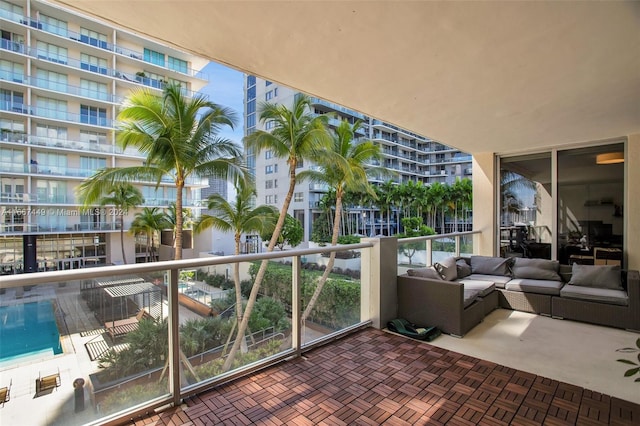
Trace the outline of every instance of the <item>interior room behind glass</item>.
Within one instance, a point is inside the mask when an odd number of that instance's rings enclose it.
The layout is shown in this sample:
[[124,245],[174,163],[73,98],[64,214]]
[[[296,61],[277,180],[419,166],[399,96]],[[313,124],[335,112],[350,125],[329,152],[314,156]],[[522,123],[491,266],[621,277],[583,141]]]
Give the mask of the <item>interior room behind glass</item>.
[[[556,171],[554,172],[551,152],[525,155],[500,159],[500,255],[505,256],[557,259],[563,264],[622,264],[623,250],[624,143],[617,143],[577,149],[557,151]],[[556,238],[557,253],[552,253],[552,238]],[[556,173],[557,183],[554,188],[552,177]],[[553,205],[555,192],[557,205]]]

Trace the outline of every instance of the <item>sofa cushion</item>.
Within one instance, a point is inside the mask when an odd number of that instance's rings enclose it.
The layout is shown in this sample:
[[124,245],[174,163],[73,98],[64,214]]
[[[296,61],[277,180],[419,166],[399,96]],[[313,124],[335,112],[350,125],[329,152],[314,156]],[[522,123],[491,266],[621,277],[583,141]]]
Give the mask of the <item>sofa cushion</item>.
[[449,257],[444,260],[440,262],[435,263],[434,266],[440,274],[444,280],[449,281],[454,281],[457,277],[457,268],[456,261],[455,257]]
[[476,290],[480,291],[479,296],[484,297],[491,293],[491,292],[495,290],[495,283],[488,281],[473,280],[465,279],[458,279],[457,281],[463,284],[465,289],[469,289]]
[[505,258],[485,256],[471,256],[470,261],[472,272],[474,274],[495,275],[510,276],[510,272],[509,268],[510,262],[510,258]]
[[504,288],[506,283],[511,280],[511,276],[495,275],[472,274],[464,278],[466,279],[480,281],[489,281],[494,283],[497,288]]
[[464,292],[464,296],[463,304],[464,308],[468,307],[469,306],[474,302],[477,300],[480,295],[480,290],[472,289],[466,289],[465,287]]
[[592,287],[599,288],[617,290],[623,290],[621,276],[621,269],[619,265],[582,265],[574,263],[572,267],[572,277],[568,284],[576,286]]
[[512,267],[512,274],[514,278],[518,278],[544,280],[560,281],[562,280],[558,272],[559,270],[559,262],[554,260],[521,258],[515,258]]
[[571,285],[567,284],[560,290],[560,296],[564,298],[578,299],[624,306],[628,306],[629,300],[627,293],[622,290],[609,289]]
[[471,270],[471,266],[463,259],[459,259],[456,261],[457,277],[458,279],[467,277],[467,276],[471,275],[472,271]]
[[410,276],[440,280],[442,280],[442,278],[438,271],[432,266],[428,266],[430,267],[423,268],[411,269],[407,270],[407,274]]
[[562,281],[550,280],[544,280],[520,278],[514,278],[504,285],[506,290],[553,295],[560,295],[560,291],[564,284]]

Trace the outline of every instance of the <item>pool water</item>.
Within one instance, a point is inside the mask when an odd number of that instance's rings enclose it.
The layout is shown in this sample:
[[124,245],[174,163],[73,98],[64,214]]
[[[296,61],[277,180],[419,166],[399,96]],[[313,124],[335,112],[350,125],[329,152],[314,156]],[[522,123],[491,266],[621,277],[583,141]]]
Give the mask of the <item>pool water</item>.
[[0,362],[36,353],[61,354],[62,350],[59,333],[55,319],[53,305],[47,301],[0,307]]

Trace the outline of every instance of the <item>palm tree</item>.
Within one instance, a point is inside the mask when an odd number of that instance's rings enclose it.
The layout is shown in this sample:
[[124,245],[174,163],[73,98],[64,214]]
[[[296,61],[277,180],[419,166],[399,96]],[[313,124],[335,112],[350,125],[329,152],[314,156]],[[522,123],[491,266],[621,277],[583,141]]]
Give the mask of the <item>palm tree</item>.
[[431,184],[428,188],[428,194],[427,196],[429,200],[428,207],[429,208],[433,218],[433,221],[431,227],[435,229],[440,229],[440,233],[443,233],[444,221],[443,216],[441,222],[442,227],[438,228],[438,211],[441,211],[445,201],[446,195],[446,190],[445,186],[441,183],[436,181]]
[[387,180],[381,185],[377,187],[378,191],[378,195],[380,210],[383,215],[386,210],[387,226],[387,235],[391,236],[390,221],[391,213],[391,209],[395,203],[395,194],[397,186],[392,180]]
[[[172,246],[173,250],[176,250],[176,242],[178,233],[177,229],[178,223],[178,219],[177,208],[176,203],[171,203],[168,208],[164,215],[164,221],[165,229],[171,229],[172,233]],[[187,208],[182,210],[181,218],[182,228],[183,230],[187,229],[191,229],[193,224],[192,219],[192,214],[191,209]]]
[[102,206],[111,205],[115,206],[113,211],[117,221],[120,231],[120,237],[123,260],[124,264],[127,264],[124,245],[124,217],[128,210],[137,206],[143,203],[144,199],[140,191],[131,184],[115,182],[109,186],[102,186],[101,189],[105,192],[87,192],[79,188],[80,199],[85,207],[93,205],[97,202]]
[[135,234],[144,233],[147,237],[147,245],[146,249],[149,262],[156,258],[154,254],[155,244],[154,238],[157,231],[159,232],[166,227],[165,214],[160,211],[157,207],[150,208],[145,206],[142,211],[137,213],[136,214],[132,223],[130,231]]
[[[256,194],[255,187],[249,183],[242,181],[235,182],[236,194],[235,204],[231,204],[219,194],[211,195],[208,199],[208,209],[214,211],[214,215],[203,215],[194,227],[195,232],[199,233],[211,227],[218,230],[234,233],[235,249],[235,255],[240,254],[240,242],[242,233],[260,233],[267,229],[272,229],[279,212],[274,207],[265,205],[253,207],[253,199]],[[242,319],[242,299],[239,269],[239,265],[237,261],[234,265],[234,277],[236,300],[236,313],[238,326]]]
[[232,179],[243,176],[245,172],[240,163],[242,156],[240,148],[230,140],[216,136],[223,125],[233,127],[235,120],[235,112],[207,100],[206,96],[197,94],[192,98],[183,97],[180,84],[170,83],[164,87],[162,96],[158,96],[147,89],[136,90],[125,100],[118,116],[120,127],[118,142],[124,148],[131,146],[136,148],[146,156],[145,165],[103,169],[81,184],[81,188],[92,198],[104,192],[104,188],[112,185],[116,182],[149,181],[159,183],[164,179],[170,178],[176,189],[176,224],[175,259],[182,259],[182,231],[183,189],[190,178],[214,176]]
[[[343,198],[346,191],[358,191],[368,195],[371,199],[375,199],[376,195],[369,183],[368,173],[381,173],[384,169],[376,168],[368,168],[364,166],[372,160],[377,160],[381,158],[380,147],[372,142],[367,140],[355,143],[354,136],[361,124],[358,120],[353,126],[343,120],[335,131],[330,150],[326,152],[319,163],[319,168],[314,170],[308,170],[300,173],[300,179],[308,179],[314,181],[326,183],[335,190],[336,202],[331,245],[336,246],[340,230],[340,224]],[[336,252],[332,251],[327,265],[318,283],[312,296],[301,317],[303,324],[314,307],[317,300],[329,275],[333,268]]]
[[[296,169],[300,161],[316,159],[331,143],[327,130],[327,115],[313,116],[310,112],[310,98],[301,94],[295,97],[291,110],[283,105],[264,103],[260,105],[260,121],[264,123],[269,122],[274,125],[271,133],[264,131],[256,131],[245,138],[246,149],[252,149],[255,153],[265,149],[271,150],[276,158],[285,158],[289,169],[289,187],[271,238],[267,248],[268,252],[273,251],[282,229],[294,193],[296,181]],[[246,330],[249,318],[268,264],[268,260],[263,260],[257,273],[234,344],[223,366],[223,371],[228,371],[232,364]]]

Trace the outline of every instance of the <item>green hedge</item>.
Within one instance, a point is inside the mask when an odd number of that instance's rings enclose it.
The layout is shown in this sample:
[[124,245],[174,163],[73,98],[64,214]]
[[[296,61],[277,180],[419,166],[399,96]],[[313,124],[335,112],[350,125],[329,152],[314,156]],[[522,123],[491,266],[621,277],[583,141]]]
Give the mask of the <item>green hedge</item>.
[[[340,329],[358,322],[360,317],[360,283],[332,274],[327,281],[309,318],[312,321],[334,329]],[[291,266],[270,262],[267,268],[260,290],[261,295],[270,297],[283,303],[291,311],[292,284]],[[308,303],[316,287],[317,281],[323,273],[319,271],[301,270],[301,293],[303,301],[303,309]],[[249,271],[253,282],[259,268],[259,263],[253,263]],[[243,290],[250,291],[250,287],[246,286]]]

